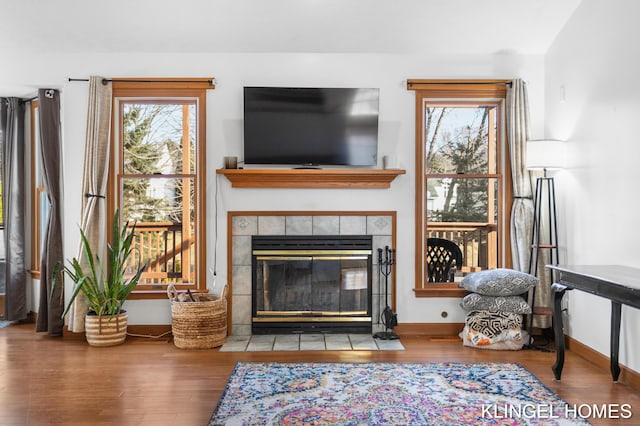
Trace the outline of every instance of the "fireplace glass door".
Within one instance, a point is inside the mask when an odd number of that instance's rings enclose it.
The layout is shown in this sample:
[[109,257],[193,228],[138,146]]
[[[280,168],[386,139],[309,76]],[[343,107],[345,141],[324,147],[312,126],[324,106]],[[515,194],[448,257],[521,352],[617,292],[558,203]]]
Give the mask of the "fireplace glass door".
[[272,332],[280,330],[291,332],[320,331],[324,332],[339,331],[354,332],[364,326],[368,333],[371,325],[371,249],[357,250],[348,249],[314,250],[292,250],[288,248],[280,250],[254,250],[254,298],[253,330],[257,333],[261,332],[255,328],[267,328]]
[[257,281],[256,291],[263,296],[256,299],[257,315],[367,315],[368,288],[367,279],[368,258],[364,256],[318,256],[258,256]]

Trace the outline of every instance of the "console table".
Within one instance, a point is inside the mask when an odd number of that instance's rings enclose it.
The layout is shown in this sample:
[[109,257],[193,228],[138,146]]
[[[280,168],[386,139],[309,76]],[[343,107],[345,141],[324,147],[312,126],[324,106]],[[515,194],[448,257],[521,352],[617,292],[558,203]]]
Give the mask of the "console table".
[[561,307],[562,298],[566,290],[579,290],[609,299],[611,303],[610,360],[612,379],[617,382],[620,372],[618,361],[621,314],[621,304],[640,308],[640,268],[614,265],[547,265],[547,267],[556,272],[556,282],[552,284],[554,329],[556,348],[556,361],[552,368],[556,379],[560,380],[564,362],[565,345]]

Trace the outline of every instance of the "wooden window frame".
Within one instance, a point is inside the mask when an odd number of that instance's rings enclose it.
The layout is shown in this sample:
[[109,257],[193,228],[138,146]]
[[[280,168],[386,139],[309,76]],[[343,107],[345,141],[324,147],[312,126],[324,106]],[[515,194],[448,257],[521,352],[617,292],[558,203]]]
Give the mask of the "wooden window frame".
[[509,228],[512,197],[512,184],[508,145],[503,123],[504,109],[508,80],[408,80],[407,89],[415,91],[415,180],[415,278],[414,293],[416,297],[462,297],[468,293],[456,283],[426,283],[425,274],[426,250],[426,182],[424,130],[424,107],[427,102],[445,104],[459,104],[465,101],[489,103],[498,105],[501,112],[497,117],[499,130],[496,136],[498,141],[498,174],[502,177],[499,189],[502,198],[498,208],[498,224],[500,232],[498,246],[498,267],[511,267],[510,232]]
[[30,102],[30,145],[31,149],[30,162],[31,172],[30,170],[31,180],[31,267],[30,272],[33,279],[40,279],[41,270],[41,236],[40,232],[42,224],[41,209],[41,194],[46,190],[44,186],[38,184],[38,175],[37,171],[41,169],[41,165],[37,164],[39,158],[37,154],[40,148],[37,139],[38,133],[36,131],[37,127],[36,112],[39,108],[39,103],[37,99]]
[[[123,160],[119,154],[122,141],[120,133],[120,114],[118,110],[120,103],[120,99],[127,100],[141,99],[149,101],[154,99],[183,101],[188,98],[196,101],[196,156],[194,185],[196,186],[194,199],[196,248],[195,253],[195,286],[175,286],[198,292],[207,292],[206,276],[206,91],[215,88],[211,78],[175,79],[164,79],[113,79],[112,96],[112,103],[113,115],[111,137],[111,159],[109,171],[109,184],[107,196],[107,209],[112,216],[119,204],[120,197],[119,180]],[[155,285],[153,286],[143,286],[130,294],[130,299],[159,299],[166,298],[166,285]]]

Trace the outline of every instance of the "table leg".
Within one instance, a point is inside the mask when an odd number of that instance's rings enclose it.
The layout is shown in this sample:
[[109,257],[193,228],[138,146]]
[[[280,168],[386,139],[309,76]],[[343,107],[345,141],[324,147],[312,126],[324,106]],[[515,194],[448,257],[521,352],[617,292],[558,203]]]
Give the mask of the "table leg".
[[565,343],[564,338],[561,302],[567,287],[557,283],[553,283],[551,287],[553,295],[553,305],[552,309],[553,313],[553,324],[556,348],[556,360],[552,368],[556,380],[560,380],[564,363]]
[[614,381],[618,381],[620,370],[618,361],[621,315],[621,304],[613,301],[611,303],[611,317],[610,350],[611,375]]

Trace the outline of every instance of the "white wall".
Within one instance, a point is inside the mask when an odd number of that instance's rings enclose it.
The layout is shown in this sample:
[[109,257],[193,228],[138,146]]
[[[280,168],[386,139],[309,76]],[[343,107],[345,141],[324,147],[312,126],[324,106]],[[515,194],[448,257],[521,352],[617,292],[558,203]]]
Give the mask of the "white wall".
[[[640,34],[640,2],[631,0],[611,2],[584,0],[545,56],[545,137],[570,141],[570,168],[557,175],[556,188],[559,194],[561,261],[573,264],[616,264],[640,267],[638,212],[640,208],[637,179],[640,154],[640,132],[638,126],[640,114],[640,53],[636,44]],[[606,300],[579,292],[568,292],[568,335],[604,354],[609,356],[609,332],[610,304]],[[622,307],[620,363],[640,372],[640,336],[637,332],[640,314],[637,309]]]
[[[413,292],[414,272],[414,93],[406,89],[406,78],[523,78],[529,82],[529,98],[532,109],[533,135],[541,137],[543,132],[544,72],[543,56],[523,56],[502,53],[488,56],[429,56],[378,54],[353,55],[345,54],[111,54],[53,56],[44,58],[25,56],[4,80],[22,87],[57,87],[61,89],[63,105],[65,258],[76,254],[81,191],[82,156],[87,97],[87,83],[66,83],[68,77],[85,78],[93,74],[113,77],[216,77],[218,87],[209,93],[207,100],[207,211],[207,267],[213,267],[214,245],[215,169],[221,167],[224,155],[242,155],[242,86],[249,85],[380,87],[380,129],[379,156],[394,154],[407,174],[397,178],[389,190],[347,190],[233,189],[225,178],[219,177],[217,259],[218,282],[226,282],[226,212],[241,210],[397,210],[398,231],[397,246],[398,259],[397,274],[398,294],[397,309],[400,322],[464,322],[464,312],[459,308],[457,299],[416,299]],[[158,324],[171,322],[168,301],[130,301],[126,304],[131,324]],[[444,321],[440,314],[443,310],[450,314]]]

